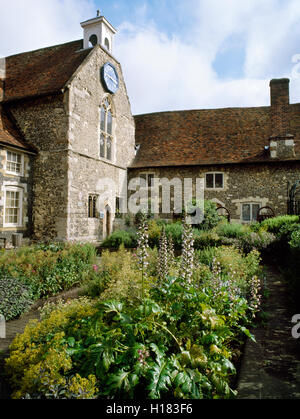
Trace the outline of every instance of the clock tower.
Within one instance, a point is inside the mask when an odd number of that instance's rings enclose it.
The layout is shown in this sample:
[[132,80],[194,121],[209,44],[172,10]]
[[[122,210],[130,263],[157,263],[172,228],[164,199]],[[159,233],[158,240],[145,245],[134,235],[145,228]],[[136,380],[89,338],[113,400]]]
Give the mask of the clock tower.
[[100,45],[112,54],[113,50],[114,36],[117,32],[115,28],[103,17],[98,9],[96,17],[81,23],[84,33],[84,49],[92,48],[97,45]]

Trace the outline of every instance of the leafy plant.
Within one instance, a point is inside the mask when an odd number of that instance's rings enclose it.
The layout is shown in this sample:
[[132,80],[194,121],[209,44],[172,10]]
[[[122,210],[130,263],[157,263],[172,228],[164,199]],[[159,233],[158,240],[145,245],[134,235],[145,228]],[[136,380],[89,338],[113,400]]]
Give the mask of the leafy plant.
[[33,301],[30,288],[27,287],[18,280],[13,278],[5,277],[0,277],[0,312],[5,318],[8,321],[14,318],[18,317],[23,313],[28,310],[33,303]]
[[[236,373],[232,360],[233,354],[231,346],[246,336],[253,338],[248,328],[260,305],[259,254],[255,250],[245,257],[239,249],[224,247],[214,248],[212,253],[196,252],[196,258],[192,248],[193,234],[185,225],[183,260],[173,260],[173,264],[183,267],[185,263],[195,262],[194,274],[185,278],[174,270],[175,276],[165,274],[162,280],[151,278],[150,273],[155,271],[154,260],[158,251],[148,249],[147,221],[139,230],[138,251],[136,255],[125,250],[123,245],[117,253],[103,252],[101,266],[94,270],[93,281],[102,280],[106,288],[94,302],[84,300],[55,306],[49,305],[43,309],[41,321],[30,324],[25,330],[24,334],[17,337],[11,347],[10,356],[6,362],[6,370],[11,378],[15,398],[25,397],[58,398],[68,397],[79,398],[82,394],[89,398],[120,399],[168,399],[172,398],[193,399],[231,398],[235,393],[230,386],[230,377]],[[165,254],[167,246],[166,234],[163,236]],[[205,258],[210,262],[207,266],[198,261],[205,262]],[[151,270],[148,264],[152,257]]]
[[299,216],[287,215],[285,216],[278,216],[278,217],[265,220],[261,223],[261,227],[272,233],[276,235],[279,234],[282,227],[299,223]]
[[19,250],[6,253],[0,255],[0,278],[12,278],[26,289],[30,290],[30,299],[35,300],[54,295],[71,288],[82,284],[92,275],[96,252],[94,246],[87,244],[83,245],[79,244],[54,244],[52,245],[46,244],[44,245],[32,246],[19,249]]
[[120,230],[115,232],[102,243],[101,246],[105,248],[118,249],[122,244],[126,248],[135,248],[137,245],[137,236],[135,232],[133,231],[124,231]]

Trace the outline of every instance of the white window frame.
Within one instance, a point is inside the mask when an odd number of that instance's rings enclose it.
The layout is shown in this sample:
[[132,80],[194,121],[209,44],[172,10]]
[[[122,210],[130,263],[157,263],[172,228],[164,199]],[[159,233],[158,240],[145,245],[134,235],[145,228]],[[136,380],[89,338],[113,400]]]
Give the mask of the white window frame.
[[[23,226],[23,189],[18,187],[12,186],[6,186],[3,189],[4,193],[4,197],[3,218],[3,227],[10,228],[22,228]],[[6,213],[7,205],[6,207],[7,192],[19,192],[19,218],[18,223],[6,223]]]
[[[205,190],[212,190],[210,191],[217,190],[224,190],[225,188],[225,174],[222,172],[209,172],[205,173]],[[207,175],[214,175],[214,184],[213,188],[208,188],[207,185]],[[223,179],[223,187],[221,188],[217,188],[216,185],[216,175],[222,175]]]
[[[22,177],[24,176],[24,155],[25,154],[21,153],[11,150],[6,150],[6,160],[5,169],[5,173],[11,175]],[[8,170],[8,153],[14,154],[20,156],[21,156],[21,173],[15,172]]]
[[[245,202],[241,204],[241,221],[244,223],[252,223],[257,221],[258,220],[253,220],[253,205],[258,205],[260,210],[262,207],[262,203],[260,202]],[[244,205],[250,205],[250,220],[244,220],[243,215],[243,209]]]

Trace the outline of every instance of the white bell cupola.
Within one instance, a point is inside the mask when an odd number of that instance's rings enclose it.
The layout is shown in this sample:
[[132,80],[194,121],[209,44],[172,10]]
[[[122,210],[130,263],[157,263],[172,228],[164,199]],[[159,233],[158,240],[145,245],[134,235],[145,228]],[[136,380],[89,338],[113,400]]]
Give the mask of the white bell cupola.
[[96,45],[100,45],[112,54],[114,41],[114,36],[117,32],[115,28],[103,17],[98,9],[97,13],[97,17],[94,18],[81,23],[84,33],[84,49],[95,47]]

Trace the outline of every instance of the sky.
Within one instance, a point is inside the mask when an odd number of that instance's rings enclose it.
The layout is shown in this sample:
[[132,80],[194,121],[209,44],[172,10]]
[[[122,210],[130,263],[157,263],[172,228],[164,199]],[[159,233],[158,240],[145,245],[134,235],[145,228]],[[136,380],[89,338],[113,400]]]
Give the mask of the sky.
[[258,106],[270,106],[270,92],[269,83],[271,79],[287,77],[291,80],[290,89],[291,103],[300,103],[300,0],[110,0],[0,0],[0,57],[54,45],[82,38],[83,34],[80,22],[96,16],[97,8],[117,30],[113,55],[121,63],[133,114],[179,110]]

